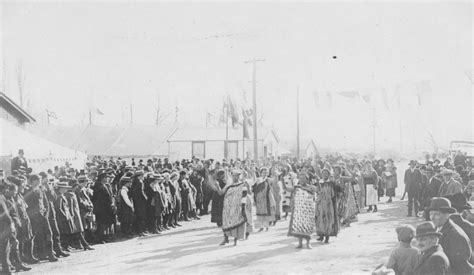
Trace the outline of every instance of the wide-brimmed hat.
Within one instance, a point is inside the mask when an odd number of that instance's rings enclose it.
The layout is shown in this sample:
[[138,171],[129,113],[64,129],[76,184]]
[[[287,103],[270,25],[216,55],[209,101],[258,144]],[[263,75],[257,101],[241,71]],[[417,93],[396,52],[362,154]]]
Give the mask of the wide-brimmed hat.
[[436,229],[433,223],[431,222],[424,222],[419,225],[418,225],[416,229],[416,233],[415,237],[418,238],[425,236],[438,236],[438,237],[442,236],[442,233],[436,231]]
[[71,187],[67,181],[59,181],[61,182],[57,183],[56,188],[72,189],[71,188]]
[[179,178],[179,173],[175,171],[170,174],[170,179]]
[[81,175],[77,177],[77,181],[81,183],[84,182],[89,182],[89,180],[85,175]]
[[430,211],[438,211],[448,213],[453,213],[457,211],[455,209],[451,207],[451,202],[447,198],[441,197],[435,197],[431,199],[431,201],[430,205],[428,209]]
[[462,212],[463,210],[472,209],[472,206],[468,203],[465,195],[461,193],[457,193],[450,197],[449,199],[451,202],[452,207],[456,209],[458,212]]
[[137,178],[136,177],[144,175],[144,171],[140,170],[136,171],[133,175],[133,178]]
[[120,183],[124,185],[124,184],[129,183],[133,182],[132,181],[130,177],[127,177],[125,176],[120,179]]
[[448,175],[453,175],[454,171],[453,171],[449,169],[445,169],[441,171],[440,174],[441,175],[443,176]]

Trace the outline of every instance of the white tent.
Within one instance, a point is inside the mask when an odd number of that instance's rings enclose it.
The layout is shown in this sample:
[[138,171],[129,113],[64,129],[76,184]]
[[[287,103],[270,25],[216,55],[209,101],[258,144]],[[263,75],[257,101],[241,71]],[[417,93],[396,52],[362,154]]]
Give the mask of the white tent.
[[63,165],[66,161],[72,164],[73,167],[78,168],[82,168],[87,160],[87,156],[85,153],[67,148],[30,133],[15,125],[3,119],[0,119],[0,158],[2,159],[1,166],[5,171],[10,172],[10,168],[9,165],[11,158],[17,155],[19,149],[23,149],[25,153],[25,157],[28,162],[28,166],[32,168],[34,172],[38,172],[52,168],[56,165]]

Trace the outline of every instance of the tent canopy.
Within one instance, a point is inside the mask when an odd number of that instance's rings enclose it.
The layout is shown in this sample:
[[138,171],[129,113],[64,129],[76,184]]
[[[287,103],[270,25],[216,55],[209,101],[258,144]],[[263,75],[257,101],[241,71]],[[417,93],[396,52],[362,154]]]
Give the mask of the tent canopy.
[[67,161],[78,167],[78,168],[84,164],[87,159],[87,155],[85,153],[67,148],[47,140],[43,138],[28,132],[17,126],[3,119],[0,119],[0,124],[1,132],[5,134],[0,135],[0,157],[5,158],[10,158],[17,155],[19,149],[23,149],[25,153],[25,157],[32,168],[36,171],[39,169],[47,169],[52,168],[56,165],[62,165]]

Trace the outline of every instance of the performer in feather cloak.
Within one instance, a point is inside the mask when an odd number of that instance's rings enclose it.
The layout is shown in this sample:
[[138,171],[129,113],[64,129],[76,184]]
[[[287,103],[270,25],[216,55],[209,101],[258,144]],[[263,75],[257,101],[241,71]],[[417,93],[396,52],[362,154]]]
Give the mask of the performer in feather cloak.
[[264,227],[268,231],[269,224],[275,222],[276,205],[271,186],[269,177],[267,179],[268,173],[268,168],[264,167],[260,169],[260,178],[257,178],[256,184],[252,186],[252,190],[254,194],[254,201],[256,206],[257,224],[260,228],[259,232],[263,231]]
[[307,248],[311,249],[310,241],[311,235],[315,232],[316,222],[316,193],[317,189],[315,186],[309,185],[309,176],[307,172],[300,172],[298,176],[299,184],[293,187],[288,187],[284,184],[283,187],[287,192],[291,192],[291,215],[289,227],[288,236],[293,236],[298,238],[299,243],[297,248],[302,248],[302,240],[305,239]]
[[236,169],[232,171],[232,183],[226,186],[223,205],[222,222],[222,227],[224,235],[224,239],[221,245],[226,245],[229,241],[229,237],[234,237],[234,247],[237,243],[238,239],[248,238],[248,219],[251,219],[251,203],[249,203],[248,189],[248,185],[244,182],[240,180],[241,170]]

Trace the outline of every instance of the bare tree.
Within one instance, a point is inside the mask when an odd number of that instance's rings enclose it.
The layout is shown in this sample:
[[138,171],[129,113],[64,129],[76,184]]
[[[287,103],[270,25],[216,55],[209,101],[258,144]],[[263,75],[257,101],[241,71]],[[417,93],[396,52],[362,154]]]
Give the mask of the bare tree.
[[20,99],[20,105],[23,109],[23,103],[25,95],[26,76],[23,69],[23,65],[21,61],[19,61],[17,65],[17,82],[19,91]]

